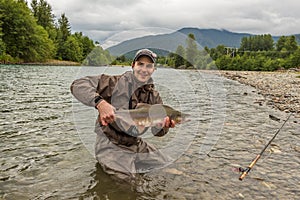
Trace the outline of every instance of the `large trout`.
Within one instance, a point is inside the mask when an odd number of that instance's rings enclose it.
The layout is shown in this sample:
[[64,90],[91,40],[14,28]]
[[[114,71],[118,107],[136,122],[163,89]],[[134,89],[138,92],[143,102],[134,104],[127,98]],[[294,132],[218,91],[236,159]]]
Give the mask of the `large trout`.
[[164,118],[168,116],[170,120],[174,120],[176,124],[179,124],[190,120],[186,119],[189,115],[176,110],[169,106],[161,104],[154,104],[154,105],[139,103],[136,109],[126,110],[117,110],[115,113],[116,118],[118,118],[130,125],[133,125],[143,127],[148,127],[157,126],[163,124]]

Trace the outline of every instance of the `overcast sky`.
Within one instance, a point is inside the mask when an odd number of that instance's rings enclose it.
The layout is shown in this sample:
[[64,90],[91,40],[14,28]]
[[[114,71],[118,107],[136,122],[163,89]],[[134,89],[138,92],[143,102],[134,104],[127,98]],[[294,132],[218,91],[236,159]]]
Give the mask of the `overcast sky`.
[[71,25],[72,31],[79,31],[88,36],[95,41],[99,41],[104,48],[117,43],[121,41],[144,35],[172,32],[184,27],[210,28],[225,29],[234,32],[261,34],[269,33],[273,35],[287,35],[300,33],[300,1],[296,0],[210,0],[206,1],[194,0],[46,0],[52,7],[53,12],[57,18],[64,12],[67,16]]

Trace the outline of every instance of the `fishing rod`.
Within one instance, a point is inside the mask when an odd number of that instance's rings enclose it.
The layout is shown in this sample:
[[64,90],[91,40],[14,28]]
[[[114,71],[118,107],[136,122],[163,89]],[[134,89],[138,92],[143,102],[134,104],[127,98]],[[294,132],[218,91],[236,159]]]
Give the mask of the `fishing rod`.
[[264,147],[262,150],[255,158],[250,164],[247,168],[241,168],[240,166],[239,171],[243,173],[240,175],[239,180],[241,180],[242,181],[250,171],[256,163],[260,158],[267,148],[272,142],[283,127],[285,124],[289,119],[292,114],[293,113],[291,113],[282,125],[277,131],[271,139]]

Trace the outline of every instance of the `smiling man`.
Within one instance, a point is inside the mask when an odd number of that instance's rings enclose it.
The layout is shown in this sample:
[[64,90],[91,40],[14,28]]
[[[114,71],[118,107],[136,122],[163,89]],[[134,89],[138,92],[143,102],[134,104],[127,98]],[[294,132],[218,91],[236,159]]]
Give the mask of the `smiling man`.
[[[167,161],[166,157],[159,152],[155,147],[145,141],[139,136],[147,131],[148,128],[142,128],[134,124],[129,124],[116,117],[115,113],[119,110],[128,110],[137,108],[140,104],[163,104],[162,100],[159,94],[154,88],[153,81],[151,77],[155,70],[156,54],[148,49],[142,49],[137,52],[132,63],[132,71],[128,71],[121,75],[113,76],[103,74],[96,76],[83,77],[74,81],[71,86],[71,92],[79,101],[86,105],[95,107],[99,113],[95,128],[96,134],[97,132],[95,150],[96,158],[105,172],[125,180],[134,181],[136,173],[143,172],[163,166]],[[163,136],[168,132],[169,128],[175,127],[175,122],[166,116],[161,124],[151,127],[152,133],[156,136]]]
[[147,82],[151,77],[151,76],[155,69],[154,63],[155,61],[156,55],[152,52],[146,49],[144,49],[139,51],[138,51],[132,64],[133,73],[137,80],[143,83]]

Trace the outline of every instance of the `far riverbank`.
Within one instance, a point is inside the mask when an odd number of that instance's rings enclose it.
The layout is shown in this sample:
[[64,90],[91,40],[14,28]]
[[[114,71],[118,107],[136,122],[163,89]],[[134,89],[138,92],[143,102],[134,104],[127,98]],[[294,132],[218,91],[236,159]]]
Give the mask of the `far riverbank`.
[[0,64],[4,64],[4,65],[8,64],[17,65],[31,65],[48,66],[79,66],[82,64],[78,62],[68,61],[57,60],[51,59],[52,60],[48,60],[44,62],[30,62],[26,63],[22,62],[2,62],[1,60]]

